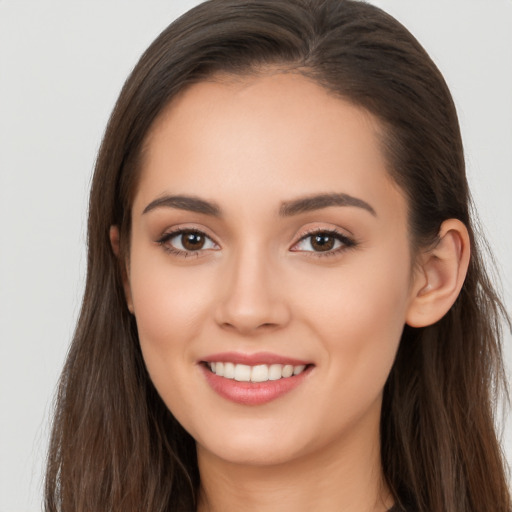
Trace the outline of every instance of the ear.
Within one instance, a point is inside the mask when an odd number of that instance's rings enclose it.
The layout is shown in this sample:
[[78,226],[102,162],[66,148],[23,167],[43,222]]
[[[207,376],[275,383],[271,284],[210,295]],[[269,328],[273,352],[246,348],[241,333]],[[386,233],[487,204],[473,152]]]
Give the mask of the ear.
[[442,318],[449,310],[457,298],[459,294],[465,279],[470,259],[470,240],[466,226],[460,221],[456,219],[450,219],[443,222],[440,229],[436,245],[419,256],[418,268],[413,285],[413,290],[406,317],[406,323],[413,327],[424,327],[433,324]]
[[124,291],[128,309],[133,315],[134,311],[131,290],[126,266],[124,261],[121,261],[120,254],[120,237],[119,230],[118,226],[112,225],[109,232],[110,241],[113,252],[117,258],[121,267],[121,271]]

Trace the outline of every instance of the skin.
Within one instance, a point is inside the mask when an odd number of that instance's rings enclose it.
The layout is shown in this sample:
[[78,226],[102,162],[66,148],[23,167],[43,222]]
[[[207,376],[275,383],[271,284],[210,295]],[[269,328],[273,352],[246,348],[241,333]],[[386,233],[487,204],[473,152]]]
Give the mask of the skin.
[[[401,191],[390,178],[378,140],[379,124],[370,114],[333,96],[307,78],[291,73],[274,73],[235,79],[224,77],[192,86],[180,94],[157,120],[148,137],[140,179],[132,210],[132,230],[125,286],[128,306],[136,317],[143,356],[154,385],[170,410],[196,441],[202,486],[198,510],[247,511],[385,511],[394,503],[383,481],[380,459],[379,430],[382,390],[394,360],[404,323],[423,325],[455,299],[459,287],[460,263],[468,255],[462,228],[454,223],[445,225],[439,248],[446,256],[420,260],[412,254],[407,228],[407,204]],[[234,403],[218,395],[207,383],[201,361],[218,352],[256,353],[267,352],[309,361],[314,367],[298,387],[267,404],[250,406]],[[370,205],[334,205],[282,216],[282,203],[318,194],[345,193]],[[163,196],[191,196],[214,204],[220,211],[218,216],[153,202]],[[177,254],[182,237],[161,238],[176,229],[195,229],[207,235],[204,249]],[[333,251],[317,252],[311,244],[310,231],[329,232],[333,230],[353,241],[353,245],[337,242]],[[118,244],[117,229],[111,233],[114,250]]]

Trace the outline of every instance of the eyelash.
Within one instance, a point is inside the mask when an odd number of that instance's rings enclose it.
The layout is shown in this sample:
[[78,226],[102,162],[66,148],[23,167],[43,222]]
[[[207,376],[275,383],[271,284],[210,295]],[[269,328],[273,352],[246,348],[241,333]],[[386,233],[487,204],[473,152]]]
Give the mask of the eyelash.
[[172,239],[181,235],[186,234],[198,235],[202,236],[206,239],[217,245],[211,238],[202,231],[197,229],[189,228],[181,228],[173,231],[164,233],[161,238],[157,240],[157,243],[167,252],[173,255],[181,257],[199,257],[201,252],[209,249],[187,250],[183,250],[179,249],[168,243]]
[[[334,256],[340,253],[357,246],[357,242],[351,238],[340,232],[335,229],[313,229],[304,234],[297,242],[295,242],[290,250],[294,252],[312,253],[313,257],[319,257]],[[210,237],[200,230],[191,228],[179,229],[163,234],[156,242],[167,252],[173,255],[181,257],[199,257],[202,252],[210,249],[186,250],[181,250],[168,243],[172,239],[181,235],[186,234],[199,235],[204,237],[212,243],[217,245]],[[341,246],[333,250],[319,251],[315,251],[293,250],[293,248],[309,238],[320,235],[333,238],[341,243]]]
[[293,246],[292,249],[303,241],[314,236],[322,235],[327,237],[331,237],[340,242],[341,246],[333,250],[321,251],[293,251],[298,252],[312,253],[312,257],[324,257],[335,256],[349,249],[357,247],[357,242],[353,239],[335,229],[312,229],[304,234]]

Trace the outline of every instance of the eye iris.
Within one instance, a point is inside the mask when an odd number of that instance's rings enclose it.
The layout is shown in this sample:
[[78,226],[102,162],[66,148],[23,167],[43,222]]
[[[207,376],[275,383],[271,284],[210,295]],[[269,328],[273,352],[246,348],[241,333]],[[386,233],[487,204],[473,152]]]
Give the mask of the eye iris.
[[192,250],[190,251],[198,250],[202,249],[205,243],[205,236],[199,233],[190,232],[182,234],[182,240],[181,240],[183,247],[187,250]]
[[311,244],[313,248],[317,251],[327,251],[333,248],[335,243],[335,239],[331,236],[327,234],[317,234],[312,237]]

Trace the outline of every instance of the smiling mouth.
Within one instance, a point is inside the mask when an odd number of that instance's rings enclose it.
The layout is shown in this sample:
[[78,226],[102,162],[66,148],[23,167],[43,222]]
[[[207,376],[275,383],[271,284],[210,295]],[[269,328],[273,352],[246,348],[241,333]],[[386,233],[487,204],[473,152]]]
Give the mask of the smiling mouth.
[[304,372],[309,365],[271,364],[261,364],[252,366],[243,364],[237,364],[230,362],[217,362],[203,362],[210,371],[219,377],[230,379],[240,382],[245,382],[260,383],[270,381],[275,381],[288,378],[299,375]]
[[302,360],[277,355],[272,353],[244,354],[232,352],[213,355],[206,360],[200,361],[203,374],[211,389],[225,399],[238,404],[254,406],[262,405],[277,399],[287,394],[305,382],[315,365]]

